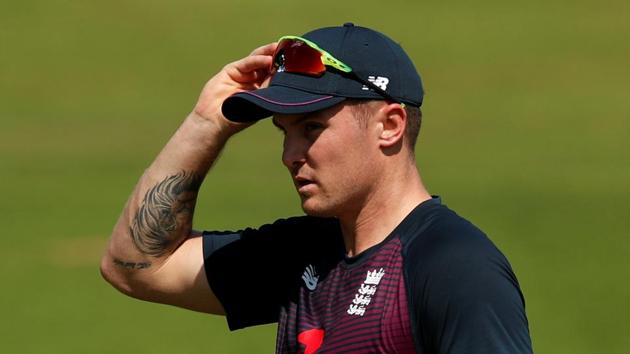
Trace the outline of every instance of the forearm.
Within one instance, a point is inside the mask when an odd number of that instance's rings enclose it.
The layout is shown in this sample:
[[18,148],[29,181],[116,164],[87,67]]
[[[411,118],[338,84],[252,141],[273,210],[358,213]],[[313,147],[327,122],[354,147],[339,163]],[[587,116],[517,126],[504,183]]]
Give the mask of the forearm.
[[227,65],[205,85],[194,109],[142,176],[127,202],[115,226],[107,249],[101,263],[101,272],[107,281],[126,294],[146,300],[160,302],[211,313],[224,313],[221,305],[207,284],[200,238],[193,238],[192,223],[198,190],[209,169],[216,159],[228,138],[251,124],[231,122],[222,115],[221,106],[226,98],[239,91],[258,89],[269,82],[268,72],[275,47],[274,43],[258,48],[248,56]]
[[230,134],[227,130],[215,123],[191,113],[155,159],[139,180],[114,228],[106,254],[101,267],[106,278],[124,292],[129,293],[134,282],[143,282],[150,277],[179,245],[192,234],[192,222],[198,190],[210,167],[218,156]]

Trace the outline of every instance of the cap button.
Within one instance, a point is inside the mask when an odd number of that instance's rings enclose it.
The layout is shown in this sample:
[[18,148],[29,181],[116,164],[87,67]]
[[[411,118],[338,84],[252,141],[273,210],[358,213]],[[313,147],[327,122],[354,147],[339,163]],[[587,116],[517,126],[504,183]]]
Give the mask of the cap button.
[[354,27],[354,24],[350,22],[346,22],[348,23],[344,23],[343,26],[346,27]]

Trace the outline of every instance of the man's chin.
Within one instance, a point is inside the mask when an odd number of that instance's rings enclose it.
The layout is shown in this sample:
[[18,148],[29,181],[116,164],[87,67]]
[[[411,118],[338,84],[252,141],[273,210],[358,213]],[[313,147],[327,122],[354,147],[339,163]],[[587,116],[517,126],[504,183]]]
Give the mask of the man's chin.
[[302,200],[302,209],[306,214],[310,216],[321,217],[334,217],[335,213],[330,209],[332,208],[327,208],[314,202],[314,201],[310,199]]

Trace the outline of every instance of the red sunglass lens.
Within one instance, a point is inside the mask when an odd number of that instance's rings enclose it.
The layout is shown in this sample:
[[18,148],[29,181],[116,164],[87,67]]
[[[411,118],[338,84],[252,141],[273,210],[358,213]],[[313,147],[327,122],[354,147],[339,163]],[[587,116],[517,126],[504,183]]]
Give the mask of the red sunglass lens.
[[300,40],[286,39],[279,43],[274,54],[274,58],[273,65],[280,71],[284,71],[292,73],[296,73],[319,76],[327,70],[321,60],[321,53]]

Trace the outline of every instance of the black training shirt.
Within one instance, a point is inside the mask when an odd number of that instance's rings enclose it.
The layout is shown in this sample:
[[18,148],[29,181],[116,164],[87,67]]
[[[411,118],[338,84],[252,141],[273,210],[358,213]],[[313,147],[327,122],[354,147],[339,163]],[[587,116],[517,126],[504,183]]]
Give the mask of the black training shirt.
[[232,330],[265,323],[278,322],[277,353],[442,353],[532,353],[524,301],[516,278],[506,258],[479,229],[443,205],[437,197],[418,205],[383,241],[355,257],[346,257],[338,220],[304,216],[280,220],[256,229],[247,229],[236,232],[204,232],[204,258],[209,284],[225,309],[229,326]]

